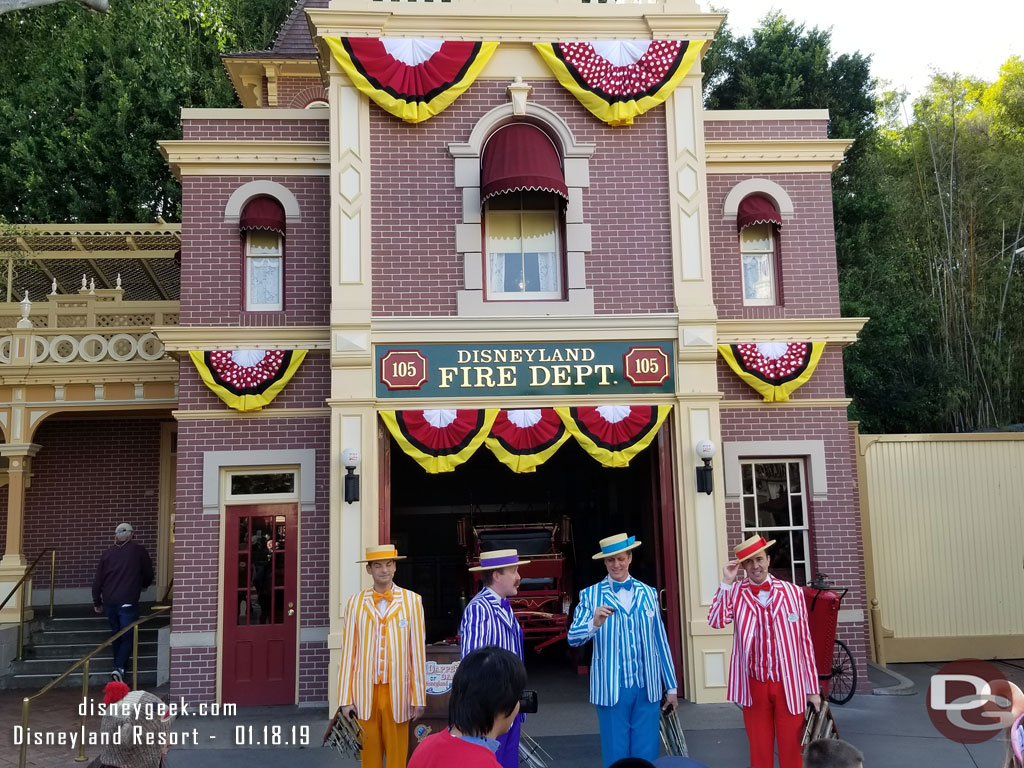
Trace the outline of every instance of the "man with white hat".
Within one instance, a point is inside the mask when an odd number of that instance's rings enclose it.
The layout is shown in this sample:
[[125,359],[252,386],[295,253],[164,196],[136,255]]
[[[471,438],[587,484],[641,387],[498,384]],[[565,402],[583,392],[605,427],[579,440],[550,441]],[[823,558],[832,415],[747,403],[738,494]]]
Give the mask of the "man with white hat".
[[396,561],[403,559],[392,544],[367,548],[363,562],[374,583],[371,588],[356,593],[348,601],[345,614],[339,675],[339,705],[344,716],[358,718],[365,734],[361,761],[364,768],[405,768],[408,756],[409,722],[422,716],[426,703],[425,662],[425,626],[421,595],[394,585]]
[[[775,542],[754,534],[734,548],[735,558],[724,566],[722,583],[714,596],[708,619],[711,628],[722,628],[731,623],[735,625],[727,697],[741,706],[749,744],[751,768],[773,768],[776,738],[780,768],[801,768],[801,732],[807,703],[819,708],[821,703],[820,690],[804,599],[799,587],[770,575],[768,550]],[[737,580],[741,567],[746,577]]]
[[[498,646],[524,659],[523,642],[523,631],[515,616],[509,599],[517,594],[520,581],[519,566],[530,563],[519,559],[517,549],[482,551],[479,565],[468,570],[481,573],[482,588],[467,605],[460,624],[460,637],[461,655],[464,659],[470,652],[485,646]],[[498,738],[498,745],[495,755],[502,768],[518,768],[520,735],[523,715],[516,717],[508,732]]]
[[631,551],[642,544],[632,536],[622,533],[600,540],[600,551],[592,557],[603,560],[608,574],[602,581],[581,591],[568,636],[569,645],[578,647],[593,639],[594,647],[590,676],[590,701],[596,705],[600,729],[602,757],[605,768],[622,758],[633,757],[654,761],[658,756],[660,728],[659,702],[672,712],[677,705],[674,665],[655,589],[630,576]]
[[[145,548],[134,541],[133,527],[128,523],[121,523],[115,529],[115,544],[102,553],[92,585],[92,593],[95,613],[105,613],[113,634],[139,619],[139,602],[141,594],[153,581],[154,575],[151,558]],[[111,644],[114,661],[114,667],[111,676],[114,681],[123,681],[124,673],[132,648],[132,632],[127,632]]]

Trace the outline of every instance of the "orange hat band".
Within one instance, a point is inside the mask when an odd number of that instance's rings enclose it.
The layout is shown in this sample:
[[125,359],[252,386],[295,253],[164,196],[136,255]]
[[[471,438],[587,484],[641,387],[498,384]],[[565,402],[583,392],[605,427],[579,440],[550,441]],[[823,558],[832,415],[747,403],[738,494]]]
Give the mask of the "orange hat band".
[[370,553],[367,554],[365,559],[369,562],[380,560],[385,560],[396,559],[398,555],[397,549],[393,549],[389,550]]

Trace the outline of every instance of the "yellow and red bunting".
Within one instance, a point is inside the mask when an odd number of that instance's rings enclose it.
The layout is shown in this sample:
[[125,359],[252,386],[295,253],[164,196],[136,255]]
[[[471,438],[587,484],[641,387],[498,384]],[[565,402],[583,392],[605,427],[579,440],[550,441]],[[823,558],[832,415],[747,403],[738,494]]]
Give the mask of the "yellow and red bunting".
[[486,445],[499,460],[513,471],[519,473],[535,472],[536,468],[545,462],[568,440],[570,435],[558,413],[552,408],[537,409],[515,409],[499,411],[486,440]]
[[636,117],[663,103],[697,62],[704,46],[704,41],[660,40],[651,41],[624,40],[596,42],[534,43],[537,49],[560,83],[599,119],[613,126],[631,125]]
[[452,471],[458,466],[466,462],[484,442],[498,413],[497,409],[430,409],[426,410],[381,411],[380,415],[391,434],[404,452],[412,458],[427,472],[432,474]]
[[729,366],[741,379],[763,396],[764,400],[770,402],[787,401],[791,393],[807,382],[815,371],[825,347],[824,342],[768,342],[719,345],[718,350]]
[[595,407],[560,407],[556,409],[566,428],[576,439],[586,452],[602,464],[609,467],[626,467],[634,456],[646,448],[654,438],[672,408],[668,405],[648,406],[607,405]]
[[306,350],[223,350],[219,351],[190,351],[189,354],[204,383],[223,401],[230,407],[243,412],[258,410],[269,404],[291,379],[306,356]]
[[361,38],[326,36],[325,40],[335,59],[356,87],[386,111],[407,122],[416,123],[426,120],[447,108],[473,83],[497,48],[498,42],[451,41],[387,38]]

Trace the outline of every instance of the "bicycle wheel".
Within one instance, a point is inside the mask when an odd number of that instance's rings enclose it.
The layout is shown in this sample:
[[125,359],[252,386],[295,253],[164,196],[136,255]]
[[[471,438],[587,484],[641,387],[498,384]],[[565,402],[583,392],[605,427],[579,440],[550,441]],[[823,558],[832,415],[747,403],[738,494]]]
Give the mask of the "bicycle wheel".
[[828,699],[835,704],[842,705],[846,703],[853,697],[856,688],[857,674],[856,666],[852,655],[847,645],[838,639],[835,640]]

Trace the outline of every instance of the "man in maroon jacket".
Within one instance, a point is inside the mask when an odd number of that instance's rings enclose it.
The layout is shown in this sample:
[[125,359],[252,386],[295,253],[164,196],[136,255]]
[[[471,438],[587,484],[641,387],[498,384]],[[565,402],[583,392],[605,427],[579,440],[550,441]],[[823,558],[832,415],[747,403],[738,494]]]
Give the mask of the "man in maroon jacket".
[[[138,619],[140,594],[154,581],[152,562],[146,549],[133,541],[134,534],[132,526],[126,522],[117,526],[115,533],[115,545],[107,549],[101,556],[92,587],[95,613],[105,613],[114,634]],[[111,646],[114,658],[114,669],[111,675],[112,679],[122,681],[132,645],[131,633],[127,633],[113,642]]]

